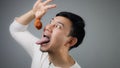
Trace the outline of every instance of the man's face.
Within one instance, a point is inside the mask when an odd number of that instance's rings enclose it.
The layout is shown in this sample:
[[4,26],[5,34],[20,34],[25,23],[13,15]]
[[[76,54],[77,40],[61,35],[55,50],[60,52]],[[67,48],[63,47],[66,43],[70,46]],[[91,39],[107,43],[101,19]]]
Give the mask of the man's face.
[[45,26],[44,31],[42,37],[40,41],[40,46],[41,44],[40,50],[44,52],[50,52],[51,51],[53,52],[64,49],[67,47],[64,45],[67,45],[67,41],[71,38],[67,35],[69,35],[71,27],[71,21],[70,20],[66,18],[61,16],[56,16],[58,17],[53,18],[50,23],[51,24],[46,25],[46,28]]

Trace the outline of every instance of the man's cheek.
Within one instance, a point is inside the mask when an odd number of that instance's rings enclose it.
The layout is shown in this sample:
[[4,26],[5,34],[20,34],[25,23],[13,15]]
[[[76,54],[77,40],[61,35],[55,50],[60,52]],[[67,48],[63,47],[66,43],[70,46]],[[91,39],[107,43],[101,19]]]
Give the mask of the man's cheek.
[[53,34],[52,34],[56,40],[59,40],[64,39],[64,36],[62,32],[56,30],[55,29]]

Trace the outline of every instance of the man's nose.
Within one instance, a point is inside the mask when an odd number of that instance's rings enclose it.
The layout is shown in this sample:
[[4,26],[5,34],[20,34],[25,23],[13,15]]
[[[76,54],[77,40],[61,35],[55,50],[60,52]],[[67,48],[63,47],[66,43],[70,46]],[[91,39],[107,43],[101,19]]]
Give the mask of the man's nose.
[[44,31],[46,31],[46,30],[50,32],[51,33],[52,33],[54,26],[54,24],[49,24],[45,26]]

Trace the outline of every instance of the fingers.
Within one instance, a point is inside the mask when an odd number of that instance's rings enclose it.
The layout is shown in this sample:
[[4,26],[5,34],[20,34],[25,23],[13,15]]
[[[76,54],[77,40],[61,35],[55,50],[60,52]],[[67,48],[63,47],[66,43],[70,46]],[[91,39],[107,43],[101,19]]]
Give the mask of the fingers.
[[56,6],[56,4],[53,4],[49,5],[48,3],[52,1],[53,0],[47,0],[43,2],[40,2],[43,0],[38,0],[35,4],[35,6],[33,8],[35,15],[36,18],[41,18],[48,10],[49,9],[55,8]]
[[38,0],[36,1],[42,2],[42,0]]
[[43,5],[46,5],[52,1],[54,0],[47,0],[43,2]]
[[43,2],[43,4],[45,7],[45,9],[49,9],[57,7],[56,6],[56,4],[48,5],[46,5],[54,0],[47,0]]
[[38,6],[41,2],[41,0],[37,0],[35,4],[34,3],[34,7]]
[[37,0],[35,4],[35,5],[39,5],[40,2],[41,4],[41,0]]
[[45,9],[49,9],[57,7],[56,6],[56,4],[51,4],[53,5],[49,5],[45,6]]

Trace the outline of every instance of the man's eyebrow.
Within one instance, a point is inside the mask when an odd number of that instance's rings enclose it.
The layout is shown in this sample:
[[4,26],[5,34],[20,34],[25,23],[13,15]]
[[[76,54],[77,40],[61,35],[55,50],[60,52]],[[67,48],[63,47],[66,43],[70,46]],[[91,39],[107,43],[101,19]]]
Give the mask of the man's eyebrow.
[[[62,25],[64,28],[64,24],[62,22],[58,21],[57,22],[57,23]],[[52,20],[55,20],[55,18],[52,18]]]
[[58,21],[57,23],[61,24],[64,28],[64,24],[63,23]]

